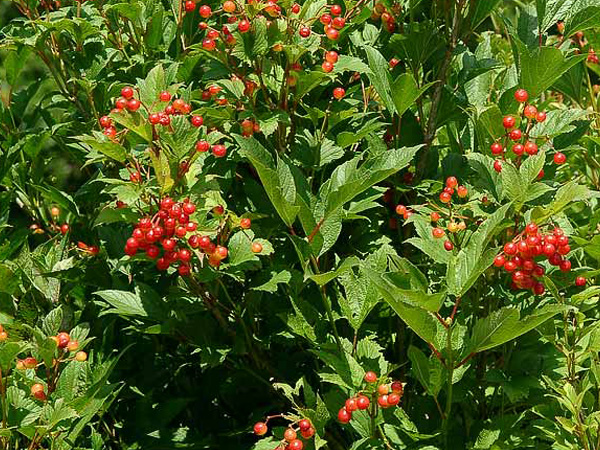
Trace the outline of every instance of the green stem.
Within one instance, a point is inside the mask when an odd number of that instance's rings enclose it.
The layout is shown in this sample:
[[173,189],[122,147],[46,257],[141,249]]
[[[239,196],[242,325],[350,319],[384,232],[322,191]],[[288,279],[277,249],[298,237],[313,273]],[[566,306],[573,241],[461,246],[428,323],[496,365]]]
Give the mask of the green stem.
[[448,448],[448,441],[450,420],[449,420],[452,408],[453,383],[454,363],[452,349],[452,326],[447,328],[447,354],[448,352],[447,361],[448,361],[447,368],[448,371],[447,375],[447,389],[446,402],[443,423],[443,431],[445,448]]

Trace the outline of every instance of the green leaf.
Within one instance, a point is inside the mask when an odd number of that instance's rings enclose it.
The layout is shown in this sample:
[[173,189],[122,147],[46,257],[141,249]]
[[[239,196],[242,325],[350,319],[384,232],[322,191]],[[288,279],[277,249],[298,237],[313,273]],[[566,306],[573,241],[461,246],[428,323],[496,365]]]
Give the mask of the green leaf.
[[553,47],[538,47],[531,51],[524,47],[519,50],[520,64],[520,76],[521,82],[520,86],[528,91],[531,99],[536,98],[545,91],[559,78],[572,67],[585,59],[587,55],[577,55],[565,58],[560,49]]
[[531,214],[531,220],[541,223],[579,201],[588,201],[593,197],[597,197],[597,193],[593,192],[586,186],[578,184],[575,180],[571,180],[566,184],[560,187],[550,205],[546,207],[536,207]]
[[442,376],[442,367],[440,363],[437,359],[429,359],[421,350],[411,344],[406,353],[412,364],[412,371],[423,386],[429,395],[436,397],[441,389],[443,377]]
[[[427,294],[407,291],[398,296],[399,290],[390,288],[390,283],[385,281],[381,276],[373,273],[368,273],[369,277],[380,291],[384,299],[391,307],[398,316],[420,337],[428,343],[434,343],[437,332],[438,321],[431,312],[415,304],[422,303],[431,305],[430,299]],[[410,299],[410,304],[406,299]],[[419,298],[423,299],[420,302]]]
[[354,267],[358,266],[360,262],[359,258],[355,257],[352,257],[344,259],[337,268],[329,272],[307,276],[309,277],[307,278],[312,280],[320,286],[323,286],[350,270]]
[[420,88],[419,88],[417,83],[412,74],[407,72],[398,76],[391,86],[391,94],[392,100],[395,106],[396,114],[401,117],[428,88],[435,83],[429,83]]
[[249,160],[256,169],[268,196],[276,210],[286,225],[290,227],[293,223],[298,213],[300,207],[295,205],[296,197],[296,189],[293,177],[287,164],[278,158],[276,165],[268,151],[253,137],[247,138],[237,135],[233,135],[240,148],[240,154]]
[[[241,230],[232,235],[228,243],[229,255],[226,263],[230,266],[238,266],[247,262],[256,262],[260,261],[258,255],[268,255],[273,253],[273,247],[267,240],[254,238],[254,234],[252,230]],[[263,246],[262,253],[254,253],[252,250],[252,242],[259,242]]]
[[161,92],[167,90],[167,82],[165,72],[163,66],[159,64],[150,70],[144,80],[138,79],[137,84],[139,91],[139,98],[142,103],[150,108],[150,104],[155,106],[149,112],[155,112],[164,107],[163,103],[158,101]]
[[567,110],[552,110],[547,113],[547,118],[544,122],[535,124],[530,131],[530,137],[535,139],[546,138],[552,138],[564,133],[567,133],[574,130],[575,126],[570,124],[573,122],[588,116],[590,114],[588,111],[579,109],[569,109]]
[[476,353],[496,347],[512,340],[534,329],[557,314],[564,311],[565,307],[561,305],[548,305],[539,308],[533,313],[524,317],[520,317],[519,311],[515,308],[511,307],[505,307],[493,312],[488,316],[475,322],[468,346],[468,353]]
[[393,114],[396,112],[394,101],[393,102],[391,91],[391,83],[389,69],[389,63],[377,49],[366,45],[364,48],[367,54],[369,65],[371,73],[367,75],[372,84],[379,95],[385,107]]
[[254,290],[263,291],[272,293],[276,292],[278,288],[277,284],[287,284],[291,279],[291,274],[288,270],[284,270],[279,272],[271,272],[271,276],[270,280],[263,284],[255,287],[252,287],[249,289]]
[[157,181],[163,193],[169,192],[174,185],[174,181],[172,176],[168,158],[164,150],[159,150],[158,154],[151,149],[148,149],[147,153],[150,157]]
[[[600,5],[593,1],[585,2],[587,1],[580,1],[576,3],[577,7],[566,17],[565,26],[564,36],[569,37],[579,31],[584,31],[592,28],[596,28],[600,27]],[[587,2],[589,6],[586,5]]]
[[17,356],[21,353],[25,351],[29,346],[26,342],[21,341],[19,342],[8,342],[0,343],[0,367],[4,373],[8,373],[13,367]]
[[128,153],[126,149],[121,145],[111,141],[105,136],[95,131],[94,136],[80,136],[75,138],[86,146],[93,150],[101,153],[110,158],[122,163],[126,161]]
[[42,328],[43,332],[47,335],[50,336],[58,334],[59,330],[60,332],[63,319],[63,311],[61,306],[60,306],[50,311],[47,316],[43,319]]

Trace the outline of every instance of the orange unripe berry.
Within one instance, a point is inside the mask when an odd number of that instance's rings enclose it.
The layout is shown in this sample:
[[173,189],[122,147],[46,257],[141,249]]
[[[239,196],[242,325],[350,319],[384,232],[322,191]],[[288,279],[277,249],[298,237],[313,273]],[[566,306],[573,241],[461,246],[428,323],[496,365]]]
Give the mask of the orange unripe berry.
[[75,360],[79,362],[84,362],[86,361],[88,356],[86,352],[82,351],[78,351],[75,356]]
[[251,248],[253,253],[261,253],[263,249],[263,247],[261,243],[259,242],[253,242]]
[[234,2],[230,0],[228,0],[223,3],[223,10],[228,13],[232,13],[236,10],[236,6]]
[[70,340],[67,346],[67,349],[72,352],[73,351],[77,350],[79,347],[79,342],[76,340],[72,340],[71,342]]
[[369,383],[373,383],[377,381],[377,376],[374,371],[369,371],[365,373],[364,380]]
[[268,432],[268,428],[266,424],[263,422],[258,422],[254,425],[253,429],[254,433],[258,436],[262,436],[266,434]]
[[249,218],[242,218],[240,221],[240,227],[243,229],[249,229],[251,226],[251,219]]

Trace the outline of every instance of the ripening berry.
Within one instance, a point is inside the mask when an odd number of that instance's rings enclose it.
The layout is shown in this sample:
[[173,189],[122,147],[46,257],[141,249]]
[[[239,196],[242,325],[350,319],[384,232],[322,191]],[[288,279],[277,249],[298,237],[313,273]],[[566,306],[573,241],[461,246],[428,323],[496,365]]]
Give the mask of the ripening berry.
[[240,227],[243,229],[250,229],[251,225],[251,219],[249,218],[244,218],[240,219]]
[[228,13],[232,13],[236,10],[236,6],[234,2],[230,0],[226,0],[223,4],[223,11],[227,12]]
[[442,203],[449,203],[451,200],[451,193],[444,191],[441,194],[440,192],[439,198]]
[[526,102],[528,99],[529,98],[528,93],[525,89],[519,89],[515,92],[514,96],[516,101],[522,103]]
[[533,105],[526,105],[523,112],[525,117],[527,117],[529,119],[535,119],[537,115],[538,112],[536,107]]
[[262,436],[266,434],[268,432],[268,428],[265,422],[258,422],[254,425],[253,429],[254,433],[258,436]]
[[121,95],[126,99],[130,99],[133,97],[134,93],[134,91],[132,87],[128,86],[121,88]]
[[499,160],[495,160],[493,166],[494,170],[499,173],[500,172],[502,171],[502,162]]
[[153,125],[159,124],[161,120],[161,118],[160,114],[156,113],[151,113],[148,118],[149,122]]
[[346,408],[341,408],[338,413],[338,420],[339,422],[344,424],[349,423],[352,418],[352,414],[345,409]]
[[342,29],[345,25],[345,19],[342,17],[335,17],[332,21],[332,26],[337,30],[338,30]]
[[454,233],[458,231],[458,226],[455,221],[450,221],[447,226],[447,229],[452,233]]
[[24,359],[23,358],[22,363],[24,368],[27,369],[35,369],[38,363],[35,357],[28,357]]
[[516,121],[514,117],[510,116],[505,116],[503,119],[503,124],[504,128],[509,129],[514,127],[516,123]]
[[561,152],[557,152],[556,154],[555,152],[553,159],[554,159],[554,163],[558,165],[564,164],[566,161],[566,156]]
[[130,174],[130,181],[135,184],[139,184],[141,181],[141,175],[139,171],[135,171]]
[[541,283],[539,282],[534,285],[533,290],[536,296],[537,295],[543,295],[545,291],[545,286]]
[[442,228],[438,227],[434,227],[432,230],[432,234],[434,238],[438,239],[444,236],[445,234],[444,230]]
[[299,4],[298,3],[294,3],[292,6],[291,10],[293,14],[298,14],[300,12],[301,8]]
[[209,38],[207,38],[202,41],[202,46],[205,50],[209,51],[213,51],[215,49],[216,45],[215,41]]
[[538,231],[538,227],[536,223],[535,222],[531,222],[527,224],[525,228],[525,231],[527,235],[536,235]]
[[339,37],[339,31],[336,29],[332,27],[329,27],[325,30],[327,38],[331,40],[337,40]]
[[341,100],[345,95],[345,89],[341,87],[335,87],[333,91],[333,97],[338,100]]
[[331,64],[335,64],[338,61],[339,57],[338,53],[335,51],[332,50],[325,53],[325,60],[331,63]]
[[525,150],[525,148],[522,144],[518,143],[517,143],[512,146],[512,150],[515,155],[519,156],[523,154]]
[[332,20],[332,16],[326,13],[322,15],[321,15],[320,19],[319,19],[322,24],[325,25],[325,26],[330,24]]
[[301,430],[301,434],[304,439],[309,439],[313,437],[316,431],[315,430],[312,426],[309,429],[305,430]]
[[252,252],[255,253],[261,253],[263,249],[263,247],[261,243],[259,242],[253,242],[251,248]]
[[440,219],[440,217],[439,213],[436,212],[432,212],[430,215],[430,217],[431,221],[435,223],[436,222]]
[[388,395],[382,395],[377,398],[378,405],[379,404],[382,408],[386,408],[389,406],[388,401]]
[[458,185],[458,181],[456,177],[452,176],[451,176],[446,179],[446,187],[451,188],[451,189],[456,187]]
[[541,123],[545,121],[547,116],[545,112],[538,112],[536,116],[536,121],[539,123]]
[[330,62],[328,61],[324,61],[321,66],[323,70],[325,73],[329,73],[334,69],[334,65]]
[[163,102],[169,102],[171,99],[171,95],[170,93],[166,91],[162,91],[159,95],[159,100]]
[[33,397],[37,399],[42,401],[46,399],[46,395],[44,391],[44,387],[41,383],[36,383],[31,386],[31,393]]
[[395,393],[392,393],[388,395],[387,401],[389,406],[394,406],[398,405],[400,401],[400,397],[399,395]]
[[288,441],[292,441],[296,439],[297,435],[296,430],[295,432],[293,428],[287,428],[284,433],[284,439]]
[[467,196],[468,194],[468,189],[465,187],[461,185],[462,186],[458,186],[457,191],[457,195],[461,198],[463,198]]
[[78,351],[75,356],[75,360],[79,362],[83,362],[87,360],[87,353],[83,351]]
[[340,5],[339,5],[336,4],[332,5],[330,10],[332,14],[338,16],[342,13],[342,9]]
[[576,286],[581,287],[586,285],[587,281],[585,277],[579,276],[577,276],[575,282]]
[[396,67],[399,63],[400,62],[398,58],[391,58],[389,62],[390,68],[392,69]]
[[534,155],[538,153],[538,145],[533,142],[527,142],[525,145],[525,152],[530,155]]
[[186,0],[184,5],[185,11],[189,13],[194,11],[195,9],[196,4],[191,0]]
[[452,242],[448,240],[444,241],[444,246],[445,250],[450,251],[452,251],[454,248],[454,246]]
[[346,400],[345,405],[345,409],[350,412],[356,411],[358,408],[356,398],[350,398]]
[[305,38],[309,37],[311,33],[311,29],[308,27],[301,27],[299,30],[299,35],[304,38]]
[[405,213],[406,215],[407,209],[404,205],[397,205],[395,209],[395,211],[398,215],[402,215],[402,217]]
[[60,230],[61,234],[65,235],[66,234],[70,231],[70,229],[69,225],[65,223],[61,225]]
[[68,333],[64,332],[60,332],[57,336],[58,342],[58,344],[57,344],[59,348],[63,348],[67,347],[67,346],[70,341],[70,337]]
[[72,351],[76,351],[79,347],[79,342],[76,340],[71,340],[67,345],[67,349],[72,352]]
[[369,371],[365,373],[364,380],[369,383],[373,383],[377,381],[377,376],[374,371]]

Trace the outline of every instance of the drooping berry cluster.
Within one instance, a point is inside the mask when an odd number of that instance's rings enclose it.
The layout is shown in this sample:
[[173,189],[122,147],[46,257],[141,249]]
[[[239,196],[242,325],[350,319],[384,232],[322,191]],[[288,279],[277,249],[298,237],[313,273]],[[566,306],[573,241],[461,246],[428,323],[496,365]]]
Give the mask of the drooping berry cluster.
[[[500,139],[493,143],[490,148],[492,155],[500,158],[494,161],[494,170],[501,173],[503,161],[507,159],[507,149],[510,145],[510,149],[515,158],[515,164],[519,166],[524,155],[535,155],[539,152],[538,143],[530,137],[530,132],[535,123],[541,123],[545,121],[547,117],[546,113],[537,109],[533,104],[526,103],[529,98],[527,91],[523,89],[519,89],[514,94],[515,100],[521,104],[519,116],[508,115],[503,118],[502,124],[506,131],[503,139]],[[560,152],[556,152],[553,157],[554,161],[557,165],[563,164],[566,160],[566,156]],[[540,179],[543,175],[543,169],[539,175]]]
[[563,272],[570,272],[572,263],[565,257],[570,252],[569,239],[561,228],[556,227],[546,232],[542,231],[533,221],[526,225],[524,232],[505,244],[502,252],[495,257],[493,265],[511,274],[511,289],[530,289],[537,295],[542,295],[545,291],[545,287],[541,279],[544,275],[546,269],[537,263],[544,258],[552,265],[557,267]]
[[388,384],[387,380],[379,380],[376,374],[372,371],[367,371],[363,379],[366,383],[365,388],[355,395],[347,399],[344,406],[338,412],[338,421],[341,423],[349,423],[352,419],[353,413],[358,410],[369,410],[371,407],[371,414],[376,415],[376,406],[371,400],[376,400],[376,405],[385,409],[399,405],[404,391],[404,385],[399,381],[394,381]]
[[[305,444],[302,439],[308,440],[314,437],[315,433],[315,429],[309,419],[305,418],[295,421],[291,420],[283,435],[283,439],[279,443],[273,450],[302,450]],[[253,428],[255,435],[260,436],[264,436],[268,431],[268,421],[277,418],[288,418],[283,415],[268,416],[265,421],[256,423]]]
[[[222,261],[227,258],[229,252],[226,246],[218,243],[224,236],[217,236],[217,244],[209,236],[196,233],[198,224],[190,218],[196,211],[196,205],[188,199],[178,202],[169,197],[163,197],[160,202],[158,211],[152,217],[148,216],[142,217],[135,226],[131,236],[127,241],[124,250],[127,255],[133,256],[142,250],[150,260],[156,260],[156,268],[163,271],[176,264],[179,275],[186,276],[191,273],[193,256],[197,256],[201,263],[205,258],[212,267],[219,267]],[[225,225],[224,208],[220,205],[213,208],[212,214],[217,217],[223,217],[222,223],[218,226],[218,230],[223,230]],[[240,229],[249,229],[252,221],[248,218],[242,218],[239,222]],[[263,248],[261,242],[253,242],[251,248],[254,253],[261,253]]]

